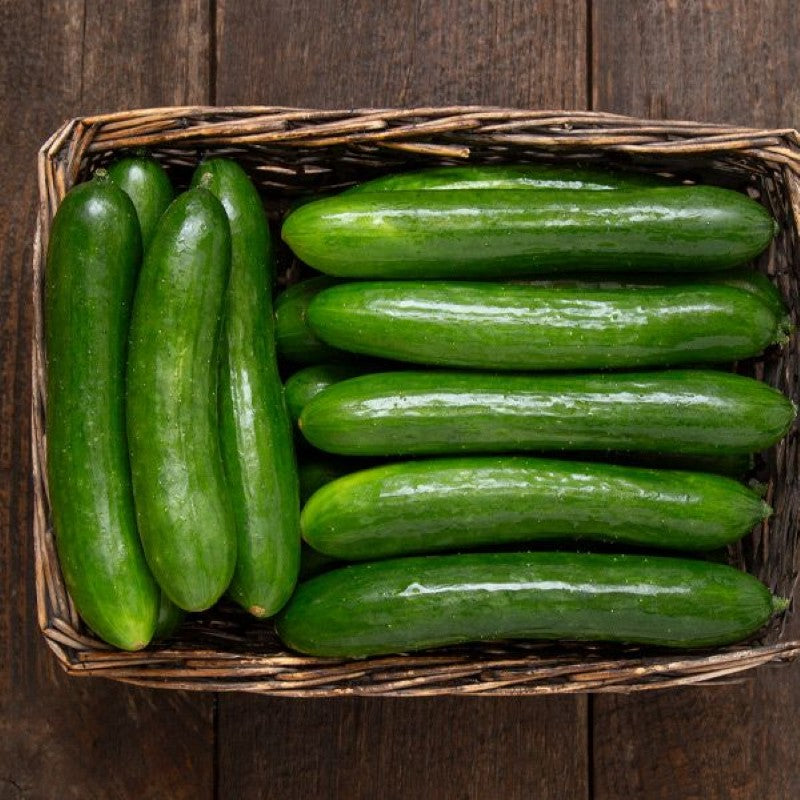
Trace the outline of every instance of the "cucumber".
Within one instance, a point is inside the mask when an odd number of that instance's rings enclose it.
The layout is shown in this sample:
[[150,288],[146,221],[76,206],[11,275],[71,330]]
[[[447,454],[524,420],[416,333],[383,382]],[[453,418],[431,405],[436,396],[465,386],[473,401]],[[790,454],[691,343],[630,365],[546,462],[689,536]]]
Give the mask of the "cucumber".
[[783,334],[788,335],[793,328],[789,314],[780,292],[768,277],[754,269],[747,267],[723,272],[694,275],[682,274],[643,274],[639,276],[606,274],[601,276],[581,275],[552,279],[540,278],[535,280],[513,281],[518,284],[540,287],[570,288],[575,290],[624,289],[631,291],[659,287],[674,287],[686,284],[692,285],[709,283],[733,287],[750,293],[762,300],[780,322],[779,327]]
[[173,603],[163,591],[160,594],[160,601],[156,626],[153,638],[156,641],[165,639],[172,635],[183,622],[185,618],[185,612]]
[[751,259],[767,248],[776,226],[766,209],[741,193],[710,186],[676,186],[601,192],[562,190],[552,192],[493,189],[342,194],[306,204],[286,217],[281,234],[296,256],[314,268],[333,276],[383,279],[434,278],[464,279],[524,276],[561,270],[692,271],[731,268]]
[[174,198],[174,191],[166,171],[155,159],[148,157],[133,157],[122,159],[114,163],[108,171],[110,177],[131,199],[136,210],[141,230],[143,253],[147,250],[154,234],[158,221]]
[[[601,454],[573,452],[549,454],[556,457],[574,460],[601,460],[611,463],[649,468],[666,468],[716,473],[742,479],[753,467],[753,457],[751,453],[721,454],[683,454],[656,452],[652,453],[620,452],[608,451]],[[312,398],[329,386],[355,376],[367,373],[354,365],[338,364],[326,364],[302,369],[290,377],[284,388],[285,395],[291,418],[297,423],[304,407]],[[299,463],[300,493],[303,504],[319,486],[342,475],[362,469],[364,465],[364,459],[339,459],[326,462]]]
[[286,404],[290,418],[296,423],[299,418],[306,404],[324,389],[333,384],[354,377],[365,374],[365,369],[360,368],[356,365],[344,363],[328,363],[306,367],[291,375],[286,382],[284,388],[284,393]]
[[331,571],[301,584],[277,622],[277,632],[285,644],[296,651],[322,657],[358,658],[487,640],[520,639],[616,642],[686,648],[722,645],[743,640],[759,630],[774,613],[785,609],[787,601],[772,597],[768,589],[753,577],[723,564],[666,557],[541,552],[537,553],[483,553],[413,557],[353,565]]
[[788,430],[795,416],[794,406],[783,394],[756,380],[724,372],[697,370],[675,370],[651,373],[552,375],[521,375],[415,371],[369,374],[329,386],[306,405],[298,423],[305,438],[318,449],[345,455],[401,455],[522,450],[556,451],[560,450],[730,454],[755,452],[775,444]]
[[315,364],[343,357],[341,353],[328,346],[312,333],[306,322],[307,309],[311,301],[320,291],[335,284],[335,280],[323,276],[303,281],[287,288],[276,298],[274,311],[276,347],[279,357],[286,361],[299,364]]
[[531,164],[527,165],[478,165],[441,167],[382,176],[362,183],[347,190],[348,194],[393,191],[500,189],[605,191],[628,188],[668,185],[668,180],[652,174],[612,171],[568,165]]
[[89,182],[76,186],[66,195],[53,220],[46,265],[44,318],[46,346],[47,400],[47,468],[50,504],[60,565],[69,591],[82,618],[96,634],[113,646],[127,650],[139,650],[150,641],[155,628],[159,597],[157,586],[147,566],[137,532],[125,433],[124,386],[128,324],[141,250],[140,234],[134,207],[124,192],[101,174]]
[[724,362],[754,356],[785,336],[781,319],[755,294],[738,288],[711,284],[690,284],[667,287],[617,289],[521,286],[507,283],[413,282],[352,282],[325,289],[312,300],[307,313],[312,331],[331,346],[357,353],[428,365],[509,370],[580,370]]
[[277,366],[269,287],[272,253],[269,231],[259,195],[246,173],[233,160],[215,159],[202,163],[195,172],[193,185],[205,181],[208,189],[221,200],[230,222],[232,255],[220,371],[220,432],[223,460],[237,528],[237,564],[228,593],[245,609],[258,618],[274,615],[287,600],[297,580],[300,552],[298,479],[290,425]]
[[645,469],[604,464],[506,456],[425,460],[381,466],[340,477],[321,487],[307,502],[300,517],[304,540],[317,551],[343,560],[358,560],[522,542],[582,539],[618,542],[640,546],[692,551],[710,550],[736,541],[772,512],[757,494],[733,480],[715,475],[680,471]]
[[225,483],[218,431],[217,385],[219,337],[231,256],[230,231],[224,208],[210,192],[198,187],[179,196],[163,215],[145,258],[133,305],[127,377],[127,425],[135,504],[140,533],[148,562],[159,584],[173,602],[184,610],[199,611],[212,606],[231,582],[236,556],[236,538],[233,514]]

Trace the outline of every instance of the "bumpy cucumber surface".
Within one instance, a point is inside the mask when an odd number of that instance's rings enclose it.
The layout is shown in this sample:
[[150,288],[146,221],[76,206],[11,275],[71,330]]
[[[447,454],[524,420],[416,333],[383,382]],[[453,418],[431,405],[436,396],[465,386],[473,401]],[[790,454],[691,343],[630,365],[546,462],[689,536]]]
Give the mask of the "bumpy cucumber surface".
[[318,449],[345,455],[383,455],[560,450],[730,454],[755,452],[774,444],[787,432],[796,414],[793,405],[783,394],[756,380],[729,373],[703,370],[673,370],[649,373],[550,375],[522,375],[418,371],[370,374],[331,385],[310,401],[301,414],[299,426],[307,440]]
[[284,222],[282,236],[299,258],[329,275],[379,279],[406,278],[494,279],[566,270],[691,271],[732,268],[763,252],[774,234],[774,221],[763,207],[741,193],[715,187],[682,186],[624,190],[615,192],[498,190],[494,189],[401,192],[349,193],[309,203],[291,213]]
[[140,234],[135,209],[126,194],[107,179],[96,178],[71,190],[62,202],[53,221],[47,257],[44,318],[47,355],[47,444],[50,502],[61,568],[72,598],[85,622],[108,643],[128,651],[142,648],[152,639],[160,594],[146,562],[137,533],[125,431],[124,390],[128,324],[141,250]]
[[315,550],[348,561],[539,540],[582,539],[608,541],[675,550],[711,550],[733,542],[770,514],[770,507],[755,493],[729,478],[707,474],[522,457],[468,457],[453,459],[432,459],[380,466],[341,477],[321,487],[306,504],[301,517],[302,536]]
[[320,291],[335,284],[334,279],[323,276],[302,281],[287,288],[275,299],[275,336],[277,351],[280,358],[286,361],[298,364],[315,364],[340,358],[342,354],[324,343],[312,332],[307,323],[307,312],[310,302]]
[[237,528],[237,563],[228,593],[255,617],[272,616],[286,602],[297,580],[300,553],[298,480],[291,430],[278,371],[271,310],[270,282],[272,251],[270,236],[259,194],[244,171],[233,161],[215,158],[199,165],[192,183],[206,182],[207,188],[221,200],[230,222],[232,251],[231,270],[226,307],[220,373],[220,432],[225,470]]
[[370,193],[388,191],[400,191],[490,189],[566,190],[605,191],[620,189],[664,185],[668,183],[664,178],[648,174],[605,170],[563,165],[472,165],[433,168],[424,170],[386,175],[362,183],[349,189],[348,193]]
[[127,425],[137,520],[147,559],[158,581],[171,600],[184,610],[197,611],[210,607],[228,587],[236,561],[236,533],[220,450],[217,397],[218,346],[231,258],[230,229],[223,206],[209,191],[198,187],[179,196],[162,217],[145,258],[134,301],[127,376]]
[[428,365],[511,370],[577,370],[726,362],[756,355],[784,336],[781,319],[755,294],[732,286],[705,284],[629,289],[545,287],[487,283],[397,281],[348,283],[326,289],[313,299],[307,313],[312,330],[331,346],[357,353]]
[[622,273],[618,275],[606,273],[602,275],[591,274],[513,281],[515,283],[543,288],[548,287],[590,291],[623,289],[629,291],[659,287],[673,287],[685,285],[712,284],[733,287],[747,292],[759,298],[773,313],[779,321],[780,332],[787,336],[793,328],[789,313],[778,288],[768,277],[753,268],[744,267],[739,269],[691,275],[683,273],[671,274],[662,273],[657,275],[649,274],[634,275]]
[[512,639],[609,641],[686,648],[727,644],[749,637],[786,605],[753,577],[723,564],[663,557],[542,552],[445,555],[404,558],[354,565],[331,571],[301,584],[276,624],[284,644],[300,652],[321,656],[357,658],[486,640]]
[[110,167],[108,172],[111,178],[131,199],[136,209],[141,231],[143,251],[147,250],[154,234],[158,221],[173,199],[174,191],[166,171],[155,159],[147,157],[133,157],[119,160]]

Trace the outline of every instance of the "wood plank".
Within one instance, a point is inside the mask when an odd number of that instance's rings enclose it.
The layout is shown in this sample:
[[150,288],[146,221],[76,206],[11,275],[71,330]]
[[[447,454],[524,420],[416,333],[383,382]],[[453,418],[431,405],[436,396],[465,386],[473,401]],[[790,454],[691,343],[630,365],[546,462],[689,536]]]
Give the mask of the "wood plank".
[[44,137],[70,115],[119,107],[208,100],[208,12],[190,0],[125,5],[65,0],[25,4],[24,10],[13,0],[1,0],[0,11],[0,137],[5,149],[0,171],[3,199],[0,205],[0,377],[0,735],[0,798],[209,798],[213,796],[213,698],[201,696],[133,689],[101,679],[68,678],[62,674],[37,630],[34,606],[29,435],[31,306],[30,258],[36,201],[35,153]]
[[[593,108],[642,116],[684,118],[773,127],[800,124],[800,91],[795,80],[800,59],[796,45],[800,24],[794,4],[780,0],[758,3],[700,0],[690,3],[669,2],[631,3],[624,0],[593,0],[592,43]],[[800,760],[797,755],[797,719],[800,714],[800,664],[780,669],[765,669],[743,684],[728,687],[684,689],[627,696],[599,696],[592,701],[594,795],[599,798],[727,799],[794,798],[800,795]],[[793,620],[793,636],[800,639],[800,619]]]
[[[535,3],[470,0],[383,3],[378,0],[297,2],[274,0],[267,6],[240,0],[222,0],[217,7],[217,103],[263,103],[331,107],[466,103],[506,104],[539,107],[586,107],[585,3],[550,0]],[[573,698],[547,699],[471,698],[290,700],[225,695],[218,700],[219,796],[245,800],[261,796],[265,785],[275,797],[374,798],[579,798],[587,796],[586,700]]]
[[796,79],[800,65],[800,49],[797,44],[800,22],[794,0],[711,0],[635,2],[628,0],[592,0],[592,107],[596,109],[656,118],[690,119],[769,127],[797,125],[800,105],[800,85]]
[[273,797],[360,800],[413,798],[417,800],[485,800],[489,798],[555,800],[586,798],[586,728],[582,702],[571,698],[456,698],[332,699],[308,701],[288,699],[220,697],[219,778],[220,797],[242,799],[262,797],[266,785]]
[[600,696],[593,701],[594,797],[598,800],[761,800],[795,800],[800,793],[800,767],[798,763],[798,715],[800,711],[800,669],[793,665],[760,670],[755,678],[740,685],[658,691],[630,697]]
[[377,0],[315,0],[301,4],[290,0],[273,0],[267,5],[254,0],[219,0],[217,11],[217,101],[228,103],[264,102],[274,104],[334,107],[475,103],[543,108],[585,108],[587,103],[586,6],[584,0],[500,0],[439,0],[435,2],[403,0],[387,3]]

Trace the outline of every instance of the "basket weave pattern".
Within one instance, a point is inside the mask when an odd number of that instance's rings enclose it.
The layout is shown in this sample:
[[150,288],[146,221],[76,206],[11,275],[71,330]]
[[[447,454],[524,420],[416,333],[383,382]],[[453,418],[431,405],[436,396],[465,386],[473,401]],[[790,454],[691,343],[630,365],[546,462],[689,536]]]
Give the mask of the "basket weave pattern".
[[[780,223],[780,232],[757,265],[779,285],[797,326],[800,309],[800,137],[795,130],[758,130],[685,122],[640,120],[612,114],[471,107],[401,109],[313,110],[273,107],[142,109],[71,120],[54,133],[41,148],[38,160],[40,202],[33,258],[35,323],[32,353],[32,426],[35,563],[38,623],[61,665],[71,674],[100,675],[141,685],[305,696],[324,695],[542,694],[587,691],[629,691],[726,679],[730,675],[768,662],[789,661],[800,655],[800,643],[784,635],[791,610],[754,640],[732,647],[688,653],[633,647],[515,642],[448,648],[429,653],[349,661],[304,657],[285,651],[269,624],[256,621],[226,603],[187,622],[172,640],[137,653],[116,652],[94,638],[80,620],[65,587],[55,551],[46,480],[46,421],[42,305],[44,256],[53,215],[65,192],[93,170],[131,148],[145,147],[166,165],[177,187],[185,186],[197,161],[206,153],[235,157],[262,189],[268,213],[275,221],[299,192],[339,189],[386,172],[444,164],[573,161],[668,173],[682,178],[738,188],[761,200]],[[775,515],[730,551],[730,562],[762,579],[777,595],[792,596],[800,568],[800,470],[797,432],[795,428],[758,466]],[[769,382],[800,403],[798,336],[786,348],[738,365],[739,371]]]

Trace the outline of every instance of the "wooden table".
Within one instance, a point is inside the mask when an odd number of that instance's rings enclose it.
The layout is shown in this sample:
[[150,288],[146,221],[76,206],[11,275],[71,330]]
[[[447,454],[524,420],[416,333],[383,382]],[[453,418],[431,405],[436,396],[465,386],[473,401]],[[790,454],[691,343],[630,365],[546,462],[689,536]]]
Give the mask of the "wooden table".
[[0,0],[0,178],[0,256],[2,423],[0,438],[0,800],[16,798],[188,798],[390,799],[641,798],[727,798],[769,800],[800,797],[800,666],[762,671],[740,685],[616,696],[544,698],[362,699],[302,700],[137,690],[98,679],[68,679],[60,673],[36,629],[32,569],[29,425],[30,258],[36,198],[34,153],[47,134],[69,116],[138,106],[259,103],[331,107],[476,103],[542,108],[600,109],[637,115],[773,126],[800,126],[800,15],[792,0],[497,0],[162,0],[142,2]]

